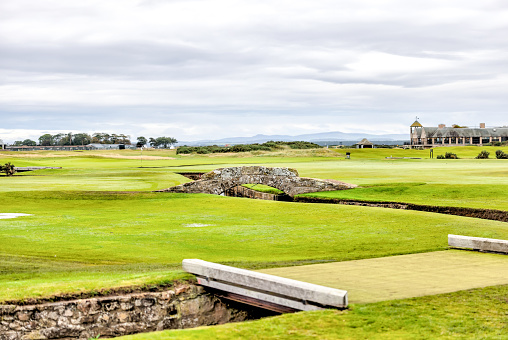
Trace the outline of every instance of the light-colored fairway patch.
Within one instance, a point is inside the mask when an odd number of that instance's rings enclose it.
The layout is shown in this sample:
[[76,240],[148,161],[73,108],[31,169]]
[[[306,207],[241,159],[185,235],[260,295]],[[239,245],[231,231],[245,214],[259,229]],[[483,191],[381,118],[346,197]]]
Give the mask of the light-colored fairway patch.
[[203,224],[197,223],[193,223],[191,224],[187,224],[183,225],[183,227],[190,228],[198,228],[212,226],[211,224]]
[[32,216],[31,214],[17,213],[0,213],[0,219],[10,219],[23,216]]
[[508,255],[488,254],[469,251],[453,250],[352,261],[259,270],[261,272],[348,291],[348,298],[351,303],[367,303],[388,300],[438,294],[496,285],[508,284]]

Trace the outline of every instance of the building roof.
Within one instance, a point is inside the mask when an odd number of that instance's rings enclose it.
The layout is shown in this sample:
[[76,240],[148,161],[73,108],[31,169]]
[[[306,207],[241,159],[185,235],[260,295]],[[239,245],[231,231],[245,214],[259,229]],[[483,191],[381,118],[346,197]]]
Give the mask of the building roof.
[[454,138],[467,137],[465,138],[478,137],[484,138],[493,137],[508,137],[508,128],[503,127],[501,128],[460,128],[446,127],[442,128],[432,127],[423,127],[422,131],[417,131],[418,138],[419,136],[420,138],[424,130],[426,138]]
[[354,145],[374,145],[373,143],[369,141],[365,138],[364,138],[359,142]]
[[419,120],[415,120],[415,122],[409,127],[424,127],[417,121]]

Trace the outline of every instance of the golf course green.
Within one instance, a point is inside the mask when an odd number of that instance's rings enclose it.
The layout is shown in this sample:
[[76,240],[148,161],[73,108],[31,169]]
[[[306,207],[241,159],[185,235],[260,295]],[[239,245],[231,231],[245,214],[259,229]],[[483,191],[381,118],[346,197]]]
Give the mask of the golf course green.
[[[62,168],[19,173],[10,177],[0,175],[0,214],[29,214],[0,221],[0,302],[130,287],[161,285],[192,277],[181,270],[181,261],[186,258],[195,258],[254,270],[321,264],[441,251],[448,252],[447,233],[508,240],[508,224],[503,222],[415,211],[353,206],[267,201],[199,194],[177,194],[152,192],[191,181],[178,172],[205,172],[224,167],[258,165],[296,168],[302,177],[338,180],[359,185],[357,189],[309,194],[309,196],[377,201],[387,201],[508,211],[508,161],[494,158],[482,160],[473,158],[483,149],[508,151],[508,147],[456,147],[434,149],[434,155],[452,151],[461,159],[430,159],[428,150],[379,149],[349,150],[338,149],[262,151],[235,154],[177,155],[174,150],[158,150],[74,151],[0,152],[0,164],[10,162],[17,166],[49,166]],[[130,336],[125,339],[264,338],[282,339],[389,338],[508,338],[508,286],[494,282],[491,287],[397,300],[353,303],[347,311],[325,311],[284,315],[252,322],[180,331],[168,331]],[[346,151],[351,152],[351,160],[344,157]]]

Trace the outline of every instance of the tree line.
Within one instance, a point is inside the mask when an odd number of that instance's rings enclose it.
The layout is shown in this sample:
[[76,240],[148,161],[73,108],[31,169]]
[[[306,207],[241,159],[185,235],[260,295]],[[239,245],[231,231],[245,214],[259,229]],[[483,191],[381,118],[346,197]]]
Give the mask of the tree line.
[[[58,146],[75,145],[102,144],[131,144],[130,136],[122,134],[95,133],[91,135],[86,133],[59,133],[57,134],[44,134],[38,138],[38,142],[30,139],[26,139],[21,141],[15,141],[13,145],[16,146]],[[142,136],[137,138],[137,147],[142,147],[146,146],[167,148],[177,143],[176,139],[172,137],[166,137],[146,138]]]
[[137,142],[136,146],[139,147],[144,147],[147,145],[157,148],[158,147],[166,148],[175,144],[178,142],[176,138],[170,137],[163,137],[151,138],[153,137],[148,138],[148,139],[142,136],[141,136],[137,138]]
[[38,143],[35,141],[30,139],[26,139],[22,141],[15,141],[13,145],[16,146],[54,146],[77,145],[87,145],[92,143],[107,144],[131,144],[130,136],[122,134],[95,133],[91,135],[86,133],[74,133],[76,134],[70,133],[44,134],[38,138]]

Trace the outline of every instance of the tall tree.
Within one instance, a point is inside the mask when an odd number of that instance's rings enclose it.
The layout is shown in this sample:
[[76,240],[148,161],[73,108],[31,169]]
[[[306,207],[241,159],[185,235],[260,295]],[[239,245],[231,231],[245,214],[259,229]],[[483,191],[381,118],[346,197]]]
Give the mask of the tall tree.
[[92,138],[89,134],[83,133],[78,133],[73,135],[73,145],[87,145],[91,143],[92,142]]
[[39,145],[44,146],[49,146],[53,145],[53,136],[50,134],[45,134],[41,136],[40,136],[38,140],[39,140]]
[[167,147],[176,143],[177,143],[177,140],[175,138],[171,137],[159,137],[155,139],[155,146],[162,146],[163,148],[167,148]]
[[25,139],[22,143],[24,144],[22,145],[31,146],[36,146],[37,144],[36,142],[30,139]]
[[138,147],[142,147],[146,145],[148,141],[147,140],[145,137],[141,136],[139,137],[137,137],[137,142],[136,146]]
[[61,141],[67,136],[65,134],[59,133],[54,135],[53,134],[52,140],[53,138],[53,145],[63,145],[62,143],[65,141]]

